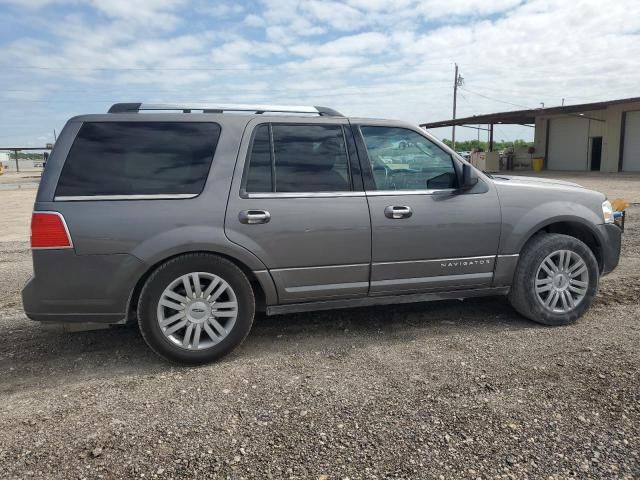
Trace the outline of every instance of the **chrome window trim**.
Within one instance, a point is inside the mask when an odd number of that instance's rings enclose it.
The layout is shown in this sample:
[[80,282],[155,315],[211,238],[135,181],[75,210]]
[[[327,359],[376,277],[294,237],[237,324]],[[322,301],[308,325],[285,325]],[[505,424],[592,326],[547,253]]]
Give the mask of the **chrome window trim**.
[[322,192],[274,192],[252,193],[241,192],[241,198],[255,199],[266,198],[326,198],[349,197],[380,196],[396,196],[419,195],[434,195],[451,194],[455,193],[458,189],[433,189],[429,190],[394,190],[374,191],[370,190],[365,192],[361,191]]
[[367,196],[394,196],[417,195],[431,195],[448,194],[452,194],[458,190],[454,188],[450,188],[448,189],[438,189],[404,190],[367,190],[366,193]]
[[[63,215],[59,212],[53,211],[40,211],[34,210],[31,214],[44,214],[57,215],[62,221],[66,233],[69,240],[69,246],[59,247],[35,247],[29,246],[33,250],[53,250],[70,249],[74,249],[74,245],[66,220]],[[31,230],[30,235],[31,237]]]
[[142,194],[134,194],[130,195],[97,195],[75,196],[58,196],[54,197],[54,201],[66,202],[77,201],[96,201],[119,200],[151,200],[174,199],[189,199],[197,197],[200,194],[150,194],[146,195]]
[[343,192],[276,192],[254,193],[246,193],[240,198],[257,199],[282,198],[329,198],[352,197],[364,197],[366,196],[365,192],[359,191],[345,191]]

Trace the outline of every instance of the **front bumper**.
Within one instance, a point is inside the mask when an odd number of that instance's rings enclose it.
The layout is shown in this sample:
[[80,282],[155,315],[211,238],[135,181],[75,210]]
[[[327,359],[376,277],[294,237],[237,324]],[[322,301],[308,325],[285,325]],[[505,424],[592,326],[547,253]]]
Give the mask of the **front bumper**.
[[602,267],[602,275],[605,275],[615,269],[619,262],[621,248],[622,230],[620,227],[614,224],[604,224],[598,226],[601,239]]

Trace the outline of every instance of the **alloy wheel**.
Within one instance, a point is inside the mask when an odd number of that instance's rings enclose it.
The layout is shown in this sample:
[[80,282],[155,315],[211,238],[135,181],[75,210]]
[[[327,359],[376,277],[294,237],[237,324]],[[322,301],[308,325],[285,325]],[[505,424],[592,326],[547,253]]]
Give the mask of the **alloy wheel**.
[[584,300],[589,286],[589,275],[586,263],[580,255],[571,250],[559,250],[551,253],[544,259],[538,268],[535,279],[535,294],[545,309],[554,313],[568,313]]
[[181,276],[172,281],[164,290],[158,303],[157,312],[158,323],[163,334],[169,341],[182,348],[189,350],[204,350],[217,344],[225,338],[231,331],[236,321],[238,314],[238,304],[236,295],[229,283],[215,274],[204,272],[193,272]]

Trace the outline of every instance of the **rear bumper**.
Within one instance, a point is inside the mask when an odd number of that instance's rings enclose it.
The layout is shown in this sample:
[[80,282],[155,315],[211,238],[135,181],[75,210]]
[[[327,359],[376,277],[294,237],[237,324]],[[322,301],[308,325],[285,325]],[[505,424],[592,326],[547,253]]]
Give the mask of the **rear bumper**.
[[23,306],[27,317],[33,320],[45,322],[81,322],[116,323],[126,319],[129,297],[144,266],[140,260],[130,255],[76,255],[72,249],[66,250],[33,250],[34,274],[29,280],[22,291]]
[[621,228],[614,224],[605,224],[597,226],[601,237],[602,259],[602,274],[605,275],[615,269],[619,262],[621,248],[622,230]]

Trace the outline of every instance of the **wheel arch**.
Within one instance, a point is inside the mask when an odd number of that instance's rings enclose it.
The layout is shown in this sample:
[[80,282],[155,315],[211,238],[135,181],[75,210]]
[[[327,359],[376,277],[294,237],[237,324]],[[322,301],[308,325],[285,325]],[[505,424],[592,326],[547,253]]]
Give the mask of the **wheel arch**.
[[602,247],[602,240],[597,230],[582,219],[574,218],[564,218],[551,220],[533,229],[523,243],[519,250],[520,251],[538,235],[548,233],[555,233],[567,235],[578,239],[587,245],[594,255],[598,263],[599,270],[602,274],[604,267],[604,259]]
[[195,253],[213,255],[226,259],[238,267],[247,277],[253,289],[256,300],[256,311],[264,310],[266,306],[277,303],[277,293],[271,276],[266,269],[255,271],[247,265],[247,263],[236,256],[216,249],[191,249],[177,252],[172,252],[165,255],[156,256],[153,262],[145,263],[145,269],[137,278],[135,285],[130,294],[127,305],[127,322],[133,321],[136,317],[137,304],[142,290],[147,280],[156,269],[165,263],[173,259],[181,256]]

